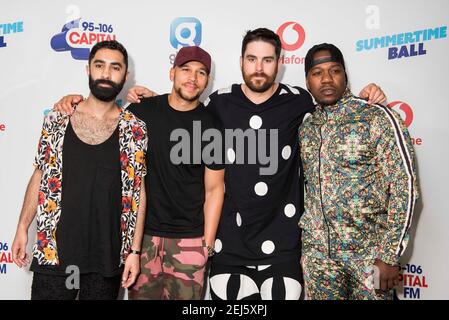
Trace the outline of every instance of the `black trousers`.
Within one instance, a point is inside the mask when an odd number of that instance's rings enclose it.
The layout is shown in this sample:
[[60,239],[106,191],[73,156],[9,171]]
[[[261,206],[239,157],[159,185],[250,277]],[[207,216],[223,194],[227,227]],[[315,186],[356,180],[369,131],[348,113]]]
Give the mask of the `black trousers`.
[[117,299],[119,293],[121,281],[121,275],[110,277],[105,277],[98,273],[80,274],[79,288],[69,289],[66,284],[67,276],[43,274],[43,273],[34,272],[31,293],[31,300],[74,300],[78,296],[79,300],[113,300]]

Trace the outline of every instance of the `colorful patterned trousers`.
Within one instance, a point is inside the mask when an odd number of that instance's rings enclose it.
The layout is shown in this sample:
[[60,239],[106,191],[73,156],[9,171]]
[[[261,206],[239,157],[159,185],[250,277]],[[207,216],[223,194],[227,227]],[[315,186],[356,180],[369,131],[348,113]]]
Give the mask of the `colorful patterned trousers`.
[[338,261],[327,259],[314,258],[309,255],[303,255],[302,260],[302,265],[304,274],[305,294],[307,300],[391,300],[393,297],[393,290],[386,291],[376,290],[374,286],[375,280],[373,261],[367,260],[360,260]]

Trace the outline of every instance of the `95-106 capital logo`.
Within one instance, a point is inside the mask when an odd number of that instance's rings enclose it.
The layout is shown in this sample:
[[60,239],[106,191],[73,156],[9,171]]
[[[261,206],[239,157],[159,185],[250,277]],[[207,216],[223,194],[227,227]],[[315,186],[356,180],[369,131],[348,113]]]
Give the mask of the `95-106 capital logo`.
[[7,272],[7,265],[13,263],[12,257],[12,253],[8,250],[10,249],[8,243],[4,242],[0,242],[0,275],[2,274],[6,274]]
[[80,19],[69,22],[63,25],[61,32],[58,33],[51,38],[51,45],[52,49],[59,52],[70,51],[72,58],[78,60],[88,60],[91,47],[97,43],[103,41],[116,40],[116,36],[114,33],[114,28],[112,24],[101,22],[96,22]]

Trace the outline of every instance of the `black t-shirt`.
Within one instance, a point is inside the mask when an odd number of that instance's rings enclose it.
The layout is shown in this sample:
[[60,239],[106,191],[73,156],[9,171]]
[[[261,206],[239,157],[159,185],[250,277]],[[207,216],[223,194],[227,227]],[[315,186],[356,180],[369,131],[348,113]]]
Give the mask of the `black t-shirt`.
[[223,165],[214,163],[206,164],[201,157],[201,150],[209,143],[201,142],[204,131],[208,129],[214,129],[216,125],[214,118],[206,109],[203,104],[199,104],[197,108],[187,112],[177,111],[168,104],[168,94],[142,99],[141,104],[131,104],[127,109],[146,123],[148,132],[148,149],[146,157],[148,172],[146,176],[147,210],[145,226],[145,233],[149,235],[176,238],[190,238],[202,236],[204,232],[204,216],[203,207],[205,198],[204,181],[204,174],[205,166],[213,170],[224,169]]
[[64,138],[62,166],[62,195],[61,214],[57,228],[56,235],[60,265],[56,266],[39,266],[35,258],[30,269],[35,272],[46,273],[57,275],[66,275],[66,267],[74,265],[78,267],[81,274],[96,272],[106,277],[118,276],[123,271],[120,267],[121,235],[120,228],[121,206],[121,192],[120,159],[118,127],[110,137],[102,143],[97,145],[90,145],[85,143],[78,138],[69,122]]
[[[237,148],[238,144],[234,139],[234,145],[226,146],[224,152],[227,158],[225,177],[226,193],[215,246],[217,253],[213,259],[218,263],[230,265],[266,265],[300,258],[300,231],[298,223],[303,210],[303,190],[300,175],[300,164],[298,134],[298,129],[306,113],[314,111],[314,107],[311,97],[304,89],[280,84],[276,92],[264,103],[256,105],[245,96],[239,84],[235,84],[231,87],[213,92],[205,106],[221,121],[221,125],[226,131],[240,129],[254,137],[251,143],[245,142],[244,147]],[[270,162],[272,169],[262,175],[260,169],[270,167]],[[267,161],[261,154],[271,155],[271,162]],[[268,147],[263,148],[265,140]]]

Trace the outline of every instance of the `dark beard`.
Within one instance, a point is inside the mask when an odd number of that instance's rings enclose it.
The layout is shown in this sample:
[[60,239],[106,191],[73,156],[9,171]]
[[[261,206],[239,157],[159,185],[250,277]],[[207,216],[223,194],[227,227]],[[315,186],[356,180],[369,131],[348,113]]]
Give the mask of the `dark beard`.
[[273,75],[275,76],[270,77],[264,73],[258,74],[258,76],[262,76],[266,79],[265,84],[261,86],[257,86],[251,81],[251,77],[256,74],[246,75],[242,69],[242,73],[244,81],[247,87],[254,92],[262,93],[265,92],[270,89],[273,85],[274,84],[277,72]]
[[[110,102],[114,100],[118,95],[122,89],[126,80],[125,76],[120,83],[116,83],[110,80],[100,79],[94,80],[89,74],[89,87],[94,97],[101,101],[106,102]],[[100,87],[99,84],[107,84],[112,87]]]

